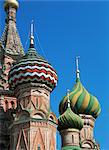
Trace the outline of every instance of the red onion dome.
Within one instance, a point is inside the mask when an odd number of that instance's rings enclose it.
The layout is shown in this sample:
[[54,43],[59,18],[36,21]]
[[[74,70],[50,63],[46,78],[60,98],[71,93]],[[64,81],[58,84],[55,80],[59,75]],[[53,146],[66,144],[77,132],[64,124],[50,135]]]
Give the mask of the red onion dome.
[[26,55],[21,58],[16,64],[14,64],[9,73],[9,81],[10,89],[12,90],[16,89],[17,86],[24,84],[31,83],[38,86],[42,86],[46,88],[50,91],[51,91],[56,87],[57,83],[57,74],[53,67],[43,58],[37,53],[35,48],[32,46],[31,45]]

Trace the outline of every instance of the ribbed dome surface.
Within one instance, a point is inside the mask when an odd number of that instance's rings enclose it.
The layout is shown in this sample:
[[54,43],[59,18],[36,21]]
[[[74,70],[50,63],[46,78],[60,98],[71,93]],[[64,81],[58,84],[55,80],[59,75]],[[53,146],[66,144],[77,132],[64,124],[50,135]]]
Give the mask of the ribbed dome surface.
[[67,108],[65,112],[59,117],[58,122],[58,129],[59,131],[62,130],[70,128],[73,128],[81,130],[83,126],[83,123],[81,117],[74,113],[73,112],[70,107],[68,108]]
[[[100,105],[96,97],[93,96],[89,93],[88,92],[83,86],[80,81],[80,79],[77,79],[76,83],[72,91],[70,92],[69,97],[69,98],[71,102],[71,106],[72,110],[74,110],[75,113],[83,114],[92,115],[95,119],[98,116],[101,110]],[[60,104],[59,109],[60,114],[63,114],[61,113],[65,112],[66,108],[67,96],[67,94],[62,100]]]
[[31,83],[39,83],[43,85],[48,87],[50,90],[51,92],[54,89],[57,84],[57,76],[56,72],[50,64],[46,61],[36,52],[35,48],[30,48],[25,56],[20,59],[11,69],[9,75],[9,82],[10,88],[11,90],[15,89],[18,85],[22,84]]

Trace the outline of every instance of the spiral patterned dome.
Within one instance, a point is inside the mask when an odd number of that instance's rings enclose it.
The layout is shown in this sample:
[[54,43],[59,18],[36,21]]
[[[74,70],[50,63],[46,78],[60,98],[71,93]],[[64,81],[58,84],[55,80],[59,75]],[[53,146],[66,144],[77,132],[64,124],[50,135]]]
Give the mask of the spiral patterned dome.
[[83,122],[80,116],[76,114],[72,111],[70,107],[68,107],[64,113],[58,118],[58,129],[59,131],[62,130],[70,128],[73,128],[81,130],[83,126]]
[[50,91],[52,91],[55,87],[57,84],[57,74],[53,67],[37,53],[35,48],[34,47],[30,47],[26,55],[21,58],[11,69],[9,73],[9,85],[11,90],[13,90],[19,85],[28,83],[39,84],[45,87]]
[[[76,113],[83,114],[92,115],[95,119],[98,116],[101,110],[100,105],[96,97],[93,96],[89,93],[88,92],[83,86],[79,78],[78,78],[74,87],[72,91],[70,92],[69,97],[69,98],[71,102],[71,109]],[[66,109],[67,95],[62,99],[62,100],[59,106],[59,110],[60,114],[64,114],[62,113],[65,112]]]

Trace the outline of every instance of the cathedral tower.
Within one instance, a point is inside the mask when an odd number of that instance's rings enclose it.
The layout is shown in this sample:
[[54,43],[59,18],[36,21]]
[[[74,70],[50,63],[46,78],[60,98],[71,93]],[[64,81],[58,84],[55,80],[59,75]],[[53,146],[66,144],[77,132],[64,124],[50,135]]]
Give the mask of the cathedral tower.
[[[82,119],[84,124],[83,127],[80,132],[80,137],[81,149],[87,150],[88,149],[92,150],[93,149],[99,149],[99,145],[95,141],[93,133],[94,123],[101,110],[100,105],[96,97],[92,96],[83,86],[80,80],[80,72],[78,66],[78,57],[76,60],[77,67],[76,72],[76,83],[73,89],[73,90],[70,91],[69,96],[72,111],[73,111],[80,116],[81,116]],[[65,96],[62,100],[59,106],[59,111],[61,115],[66,111],[67,96]]]
[[5,21],[5,28],[0,41],[0,77],[1,75],[0,84],[0,88],[5,90],[9,89],[8,86],[8,74],[11,66],[13,62],[24,54],[23,48],[19,37],[16,26],[16,13],[19,6],[17,0],[5,0],[4,3],[4,8],[6,12],[7,15]]
[[65,112],[61,115],[59,116],[58,121],[58,129],[60,133],[61,137],[62,145],[62,150],[80,150],[80,130],[81,130],[83,126],[83,122],[80,116],[74,113],[71,109],[69,97],[69,91],[67,95],[68,97],[67,104]]
[[[16,13],[19,6],[19,2],[18,4],[17,0],[5,0],[4,3],[4,8],[6,12],[5,26],[4,31],[0,40],[0,129],[3,129],[1,130],[0,131],[0,149],[2,150],[9,148],[9,132],[8,128],[11,123],[13,120],[12,112],[14,114],[17,103],[16,105],[16,98],[14,94],[10,89],[9,91],[8,76],[9,72],[13,62],[16,62],[16,60],[24,55],[24,53],[22,45],[17,31],[16,24]],[[2,113],[2,117],[1,115]]]
[[13,150],[25,149],[26,150],[56,150],[56,131],[57,119],[55,115],[51,110],[50,105],[50,94],[57,84],[57,75],[53,67],[42,57],[37,53],[37,51],[34,46],[33,26],[33,22],[31,25],[31,29],[30,46],[26,55],[21,58],[16,64],[14,64],[10,71],[9,76],[9,82],[10,88],[15,94],[17,98],[17,112],[15,115],[15,119],[12,124],[10,128],[11,134],[10,148]]
[[62,150],[81,150],[79,149],[88,150],[93,150],[91,149],[99,150],[99,146],[96,142],[94,138],[93,132],[94,126],[95,121],[99,114],[101,110],[100,105],[96,97],[92,96],[83,86],[80,79],[80,73],[78,65],[78,57],[76,60],[77,69],[76,70],[76,83],[73,89],[67,93],[60,103],[59,107],[59,111],[60,115],[58,121],[55,115],[52,111],[50,107],[50,95],[56,86],[58,79],[57,74],[55,70],[50,63],[47,62],[43,57],[38,54],[37,49],[35,49],[34,40],[34,25],[32,21],[31,26],[30,45],[26,54],[24,54],[23,48],[20,40],[16,26],[16,13],[19,7],[19,4],[17,0],[4,0],[4,8],[6,12],[6,18],[5,27],[4,31],[0,40],[0,130],[0,150],[56,150],[56,128],[58,123],[58,129],[60,133],[62,141]]

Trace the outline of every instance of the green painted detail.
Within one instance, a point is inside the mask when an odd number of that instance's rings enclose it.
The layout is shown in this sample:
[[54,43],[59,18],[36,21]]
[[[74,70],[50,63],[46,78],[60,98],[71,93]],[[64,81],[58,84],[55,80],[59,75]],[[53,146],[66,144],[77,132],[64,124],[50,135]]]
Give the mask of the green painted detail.
[[4,72],[6,70],[6,66],[4,65],[2,69]]
[[67,108],[67,109],[58,119],[58,129],[59,131],[62,130],[70,128],[74,128],[80,130],[81,130],[83,126],[83,122],[80,116],[74,113],[71,109],[72,108]]
[[[69,98],[70,100],[73,99],[75,93],[79,91],[81,88],[80,84],[75,84],[74,87],[69,94]],[[60,103],[59,107],[59,111],[61,115],[63,113],[63,109],[65,111],[66,106],[65,105],[67,100],[67,96],[64,96],[64,97]]]
[[29,48],[28,51],[25,56],[23,56],[19,62],[19,63],[25,60],[27,60],[30,59],[28,60],[38,59],[46,61],[45,60],[45,59],[37,53],[36,49],[34,48]]
[[[92,96],[83,86],[79,78],[78,80],[77,78],[76,83],[74,87],[69,94],[69,98],[71,102],[71,108],[75,113],[79,114],[83,114],[92,115],[95,119],[98,116],[101,110],[100,105],[96,97]],[[67,107],[66,108],[67,102],[67,95],[65,96],[64,97],[60,103],[59,108],[60,115],[64,113],[66,111]]]
[[81,148],[77,146],[66,146],[61,148],[63,149],[61,150],[81,150]]
[[84,98],[86,94],[84,88],[83,91],[79,98],[79,99],[76,103],[76,105],[75,105],[78,110],[80,109],[84,100]]
[[88,113],[91,109],[92,108],[94,103],[92,95],[91,94],[89,104],[86,110],[86,113]]
[[80,91],[81,87],[80,83],[79,85],[75,86],[73,89],[71,94],[70,95],[71,100],[72,99],[76,93]]
[[91,112],[94,114],[98,113],[98,115],[101,111],[101,110],[98,106],[96,110],[94,111],[96,112]]
[[38,109],[38,97],[36,97],[36,109]]

